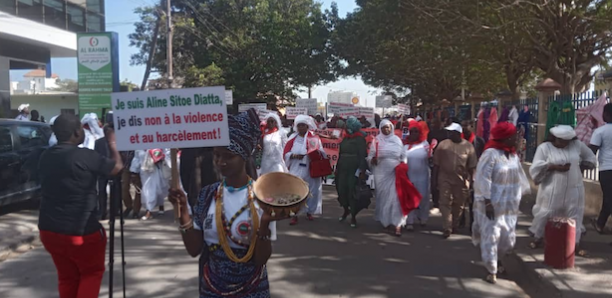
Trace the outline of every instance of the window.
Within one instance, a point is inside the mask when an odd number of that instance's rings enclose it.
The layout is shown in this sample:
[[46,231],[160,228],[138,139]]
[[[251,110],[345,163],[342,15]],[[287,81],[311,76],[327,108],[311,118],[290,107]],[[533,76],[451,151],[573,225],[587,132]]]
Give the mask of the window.
[[68,30],[75,32],[86,32],[84,9],[76,4],[68,3]]
[[17,5],[17,15],[20,17],[39,22],[43,22],[43,9],[42,0],[18,0]]
[[64,7],[64,1],[58,0],[44,0],[45,12],[45,24],[59,28],[66,29],[66,15]]
[[103,31],[102,18],[98,15],[94,13],[88,12],[87,15],[87,31],[90,32],[99,32]]
[[15,0],[0,0],[0,11],[2,11],[15,15],[16,13],[16,9]]
[[6,126],[0,126],[0,153],[8,153],[13,151],[13,139],[10,128]]
[[23,149],[42,146],[45,145],[43,139],[43,132],[41,127],[32,125],[21,125],[17,126],[17,131],[21,144],[21,149]]
[[104,1],[102,0],[86,0],[86,6],[88,11],[90,11],[102,14],[104,13]]

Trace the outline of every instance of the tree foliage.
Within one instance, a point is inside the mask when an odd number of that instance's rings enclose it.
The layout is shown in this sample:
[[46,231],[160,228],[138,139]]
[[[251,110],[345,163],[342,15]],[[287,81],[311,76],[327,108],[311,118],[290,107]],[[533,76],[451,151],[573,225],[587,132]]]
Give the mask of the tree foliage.
[[58,79],[56,82],[57,87],[56,88],[52,88],[51,91],[55,91],[74,92],[78,92],[78,82],[74,80],[70,79],[66,79],[62,80]]
[[[319,4],[312,0],[247,0],[243,1],[221,0],[174,0],[172,17],[174,32],[173,47],[174,51],[173,62],[175,76],[182,76],[186,87],[222,83],[234,90],[235,102],[263,100],[274,102],[280,98],[291,99],[295,97],[294,91],[301,87],[307,87],[334,80],[336,76],[332,70],[337,64],[329,42],[333,25],[333,13],[322,12]],[[140,52],[132,56],[131,63],[142,65],[148,61],[152,36],[157,20],[156,14],[164,13],[154,7],[136,9],[142,20],[136,24],[135,32],[130,35],[131,45],[140,48]],[[166,66],[166,31],[162,28],[158,36],[158,45],[154,53],[152,68],[153,72],[164,73]],[[165,23],[165,15],[159,16]]]

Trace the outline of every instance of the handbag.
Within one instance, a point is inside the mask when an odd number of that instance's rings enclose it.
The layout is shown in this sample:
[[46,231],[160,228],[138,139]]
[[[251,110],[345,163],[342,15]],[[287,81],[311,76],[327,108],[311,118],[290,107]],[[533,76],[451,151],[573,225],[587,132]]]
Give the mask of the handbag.
[[325,158],[317,151],[307,154],[310,159],[309,169],[311,178],[319,178],[328,176],[332,174],[332,169],[331,164],[329,159]]
[[359,211],[363,209],[368,209],[371,203],[371,199],[373,196],[373,194],[370,188],[371,187],[367,185],[364,180],[358,179],[358,181],[355,187],[354,200],[355,198],[357,211]]

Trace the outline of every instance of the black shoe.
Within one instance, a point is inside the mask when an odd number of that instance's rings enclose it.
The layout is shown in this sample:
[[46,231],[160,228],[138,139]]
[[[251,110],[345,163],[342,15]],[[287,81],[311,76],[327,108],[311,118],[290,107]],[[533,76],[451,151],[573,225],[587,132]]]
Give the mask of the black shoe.
[[130,214],[133,210],[132,208],[130,208],[126,209],[123,213],[123,217],[125,218],[128,218]]

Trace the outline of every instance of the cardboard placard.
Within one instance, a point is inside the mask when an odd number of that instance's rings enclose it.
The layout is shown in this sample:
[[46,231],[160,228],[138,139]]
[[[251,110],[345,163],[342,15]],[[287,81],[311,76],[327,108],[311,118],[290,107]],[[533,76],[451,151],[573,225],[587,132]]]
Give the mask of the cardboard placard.
[[296,99],[296,108],[306,108],[307,110],[307,115],[309,115],[313,116],[317,114],[317,110],[318,106],[317,99],[313,98],[303,99],[299,98],[301,99]]
[[308,110],[305,108],[290,107],[286,107],[286,118],[290,120],[291,120],[295,119],[298,115],[308,115]]
[[210,87],[158,90],[152,91],[111,93],[117,146],[119,151],[142,150],[161,148],[191,148],[225,146],[230,144],[225,96],[225,87]]
[[392,104],[393,97],[389,95],[384,95],[386,96],[376,96],[376,107],[379,108],[389,108],[393,105]]

